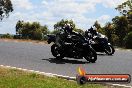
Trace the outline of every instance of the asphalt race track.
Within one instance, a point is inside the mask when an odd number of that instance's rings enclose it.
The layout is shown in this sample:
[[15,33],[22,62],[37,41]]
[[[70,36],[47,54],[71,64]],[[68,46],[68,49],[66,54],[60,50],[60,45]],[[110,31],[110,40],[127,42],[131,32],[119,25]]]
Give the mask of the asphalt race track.
[[[78,59],[64,58],[64,59],[60,61],[55,59],[52,55],[50,51],[50,46],[52,45],[42,44],[37,44],[21,42],[22,43],[16,42],[10,42],[0,41],[0,65],[12,66],[22,68],[44,72],[57,74],[62,75],[70,76],[75,77],[77,73],[77,70],[80,64],[83,66],[87,73],[92,74],[112,74],[110,73],[117,74],[128,74],[132,75],[132,51],[122,50],[116,50],[115,54],[113,56],[109,56],[104,54],[100,54],[98,55],[98,59],[96,63],[88,63],[85,59],[81,59],[77,60]],[[128,85],[132,85],[132,83]]]

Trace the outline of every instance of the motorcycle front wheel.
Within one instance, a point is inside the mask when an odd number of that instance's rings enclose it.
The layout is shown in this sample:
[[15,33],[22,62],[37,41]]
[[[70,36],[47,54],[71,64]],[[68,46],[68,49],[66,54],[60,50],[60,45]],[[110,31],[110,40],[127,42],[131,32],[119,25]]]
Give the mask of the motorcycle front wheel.
[[97,54],[95,50],[91,48],[90,49],[88,53],[84,58],[88,61],[92,63],[95,63],[97,59]]
[[51,49],[52,55],[58,59],[60,59],[64,58],[60,51],[59,47],[55,44],[54,43],[51,47]]
[[113,46],[112,45],[108,45],[105,49],[105,53],[109,55],[110,55],[114,54],[115,50]]

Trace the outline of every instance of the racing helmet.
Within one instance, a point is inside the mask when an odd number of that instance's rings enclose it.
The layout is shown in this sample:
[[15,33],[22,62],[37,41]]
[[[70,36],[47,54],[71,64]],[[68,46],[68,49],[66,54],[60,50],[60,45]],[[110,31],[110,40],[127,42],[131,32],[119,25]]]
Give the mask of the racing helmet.
[[94,35],[97,35],[97,29],[95,25],[93,25],[92,29],[93,27],[93,31],[92,31]]
[[65,24],[64,26],[64,30],[69,33],[71,33],[73,29],[71,25],[72,24]]

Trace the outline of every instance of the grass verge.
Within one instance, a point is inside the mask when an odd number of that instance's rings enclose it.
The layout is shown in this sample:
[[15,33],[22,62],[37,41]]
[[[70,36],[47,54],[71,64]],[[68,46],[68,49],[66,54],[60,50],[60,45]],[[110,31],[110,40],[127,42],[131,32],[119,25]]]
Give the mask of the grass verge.
[[41,75],[34,73],[27,72],[19,70],[6,68],[2,67],[0,67],[0,88],[109,88],[103,85],[95,84],[91,84],[79,85],[75,82],[73,81],[69,81],[64,79],[53,77],[49,77],[42,75]]

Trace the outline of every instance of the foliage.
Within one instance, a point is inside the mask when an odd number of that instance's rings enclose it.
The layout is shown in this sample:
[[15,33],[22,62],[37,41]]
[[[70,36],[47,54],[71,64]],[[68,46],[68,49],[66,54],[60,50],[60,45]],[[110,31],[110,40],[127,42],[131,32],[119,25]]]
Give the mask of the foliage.
[[[97,29],[97,31],[101,33],[106,35],[111,43],[114,45],[116,45],[122,47],[126,46],[128,49],[129,44],[127,46],[127,43],[131,43],[129,40],[131,39],[131,35],[130,34],[132,31],[132,0],[128,0],[126,1],[120,5],[117,6],[116,10],[118,10],[121,14],[121,16],[115,16],[112,20],[112,22],[108,22],[104,25],[106,26],[101,27],[100,23],[97,21],[96,20],[94,24],[93,24]],[[42,40],[44,35],[48,34],[49,32],[48,28],[45,24],[45,26],[41,26],[40,23],[36,22],[30,23],[31,22],[18,21],[16,25],[16,33],[19,37],[27,39],[33,39]],[[49,33],[54,34],[55,34],[61,31],[62,30],[63,30],[64,25],[67,24],[71,24],[73,29],[76,32],[80,32],[78,33],[84,34],[84,31],[81,29],[77,28],[75,22],[74,24],[73,20],[61,19],[63,20],[61,20],[55,24],[54,25],[54,30]]]
[[120,45],[118,46],[123,46],[124,44],[123,43],[124,41],[123,40],[126,35],[127,35],[128,31],[128,21],[126,17],[124,16],[116,16],[116,17],[112,19],[114,25],[115,33],[119,38]]
[[132,0],[127,0],[126,2],[122,3],[122,4],[117,6],[116,10],[118,10],[121,14],[121,16],[116,16],[113,18],[111,24],[110,22],[106,23],[104,27],[101,27],[98,21],[97,20],[94,24],[98,30],[98,32],[100,32],[106,35],[111,43],[118,46],[122,47],[126,46],[126,48],[130,48],[130,45],[132,48],[132,45],[130,41],[131,41],[132,37],[131,38],[132,26]]
[[13,35],[11,35],[8,33],[3,35],[2,34],[1,38],[7,38],[12,39],[13,37]]
[[114,32],[113,24],[109,22],[107,23],[106,24],[104,28],[104,32],[106,36],[107,36],[109,41],[112,43],[113,43],[112,39],[112,35]]
[[128,35],[124,38],[125,44],[126,49],[127,48],[131,48],[132,50],[132,32],[128,33]]
[[94,25],[97,29],[97,32],[104,34],[105,34],[105,32],[104,27],[101,27],[100,23],[97,21],[95,21]]
[[130,13],[128,12],[131,12],[132,8],[132,1],[130,0],[128,0],[122,3],[122,4],[117,6],[116,9],[117,10],[123,15],[126,16]]
[[51,34],[55,34],[55,35],[61,31],[59,30],[54,30],[49,33]]
[[111,34],[111,43],[115,46],[119,46],[120,44],[119,37],[115,34]]
[[94,25],[97,29],[97,30],[101,28],[101,26],[98,21],[95,21]]
[[63,29],[64,25],[67,24],[71,24],[73,29],[75,29],[75,23],[71,20],[66,20],[62,19],[61,21],[57,22],[54,26],[54,27],[55,30],[59,30]]
[[81,29],[79,29],[75,28],[74,31],[79,33],[83,35],[84,35],[84,31]]
[[33,22],[33,23],[21,21],[19,20],[16,25],[16,34],[22,38],[25,39],[29,39],[42,40],[44,35],[45,35],[49,33],[48,27],[46,25],[42,26],[41,26],[39,22]]
[[9,13],[13,11],[13,6],[12,5],[11,0],[0,0],[0,20],[2,20],[5,16],[8,17],[9,15]]
[[42,30],[40,29],[38,29],[34,31],[33,34],[33,39],[37,40],[41,40],[42,38]]
[[55,33],[55,34],[61,30],[63,30],[64,25],[67,24],[71,24],[72,27],[75,32],[80,32],[78,33],[84,34],[84,31],[81,29],[76,28],[76,26],[74,22],[72,21],[74,20],[69,20],[65,19],[67,20],[62,19],[61,21],[57,22],[54,26],[54,31],[51,33]]

